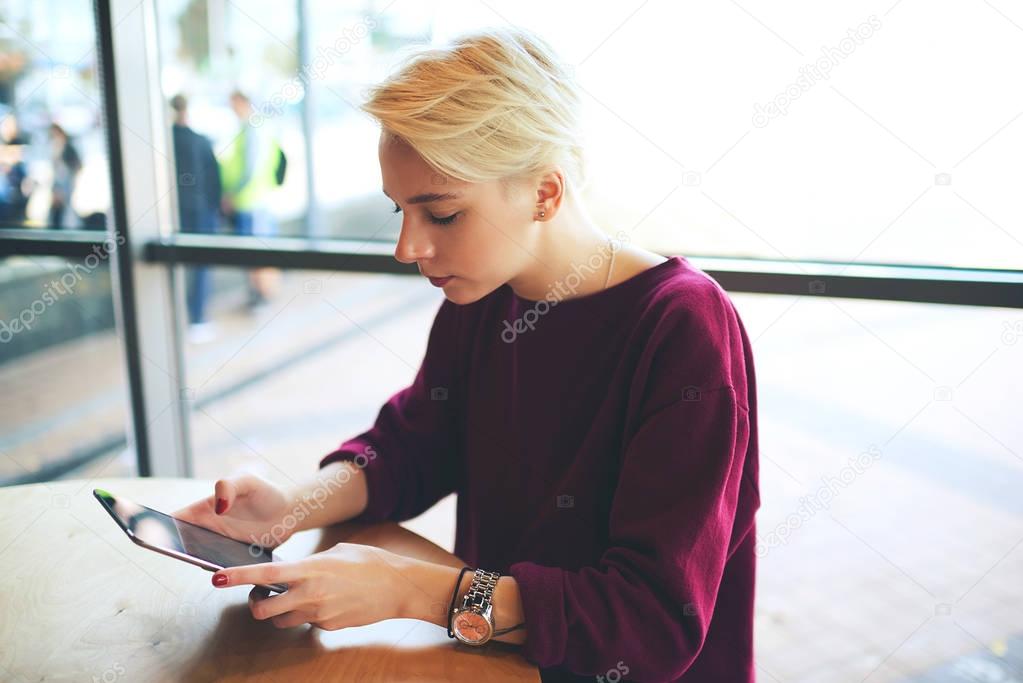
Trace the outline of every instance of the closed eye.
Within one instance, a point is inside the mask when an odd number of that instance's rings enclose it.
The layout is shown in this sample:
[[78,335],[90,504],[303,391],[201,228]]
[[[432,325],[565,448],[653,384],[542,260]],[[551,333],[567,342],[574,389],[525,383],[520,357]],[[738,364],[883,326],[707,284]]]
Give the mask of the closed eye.
[[431,215],[429,217],[432,222],[439,225],[447,225],[452,223],[455,221],[459,214],[458,212],[445,217],[439,217]]
[[[447,225],[452,223],[457,219],[459,212],[443,217],[438,217],[428,213],[429,220],[433,223],[439,225]],[[395,202],[394,206],[393,213],[401,213],[401,209]]]

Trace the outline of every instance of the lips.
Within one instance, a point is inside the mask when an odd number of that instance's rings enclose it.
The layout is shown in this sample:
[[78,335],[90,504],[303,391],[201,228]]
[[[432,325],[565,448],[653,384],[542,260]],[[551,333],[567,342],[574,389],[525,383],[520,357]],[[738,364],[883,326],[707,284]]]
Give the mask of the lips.
[[427,276],[430,282],[435,286],[441,287],[454,278],[453,276],[449,276],[438,278]]

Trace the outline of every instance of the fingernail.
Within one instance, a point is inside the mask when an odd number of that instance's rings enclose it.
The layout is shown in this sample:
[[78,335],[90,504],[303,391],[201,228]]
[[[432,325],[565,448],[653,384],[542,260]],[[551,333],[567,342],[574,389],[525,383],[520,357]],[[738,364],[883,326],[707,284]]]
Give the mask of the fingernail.
[[227,585],[229,579],[227,575],[218,573],[215,573],[212,578],[213,585],[220,587]]
[[228,503],[226,499],[218,498],[216,502],[215,509],[216,514],[222,514],[226,511]]

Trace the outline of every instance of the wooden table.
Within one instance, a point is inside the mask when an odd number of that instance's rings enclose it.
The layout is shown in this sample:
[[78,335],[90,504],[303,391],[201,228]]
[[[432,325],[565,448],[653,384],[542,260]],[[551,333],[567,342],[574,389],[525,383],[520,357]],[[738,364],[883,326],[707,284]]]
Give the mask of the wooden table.
[[[518,654],[516,646],[495,642],[477,650],[454,644],[442,627],[416,620],[393,619],[366,626],[327,632],[307,625],[286,630],[252,618],[247,605],[249,586],[214,590],[207,571],[135,546],[91,495],[99,487],[168,513],[213,492],[212,481],[176,479],[105,479],[68,481],[0,489],[0,680],[7,681],[183,681],[540,681],[537,669]],[[370,525],[349,523],[296,535],[276,551],[283,559],[295,559],[342,541],[376,545],[395,552],[460,566],[458,559],[435,544],[395,524]]]

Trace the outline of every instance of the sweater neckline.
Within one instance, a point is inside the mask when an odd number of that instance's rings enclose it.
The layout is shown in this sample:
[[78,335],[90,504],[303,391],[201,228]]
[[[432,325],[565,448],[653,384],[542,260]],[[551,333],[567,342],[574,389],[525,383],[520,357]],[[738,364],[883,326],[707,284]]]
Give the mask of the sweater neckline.
[[[628,293],[658,277],[664,272],[681,266],[688,263],[686,257],[679,255],[672,255],[666,260],[641,271],[630,277],[605,289],[583,296],[561,299],[555,299],[558,307],[575,306],[584,306],[589,302],[602,303]],[[521,297],[508,284],[507,286],[514,301],[521,306],[526,307],[535,306],[548,299],[533,300]],[[550,291],[557,296],[557,290]]]

